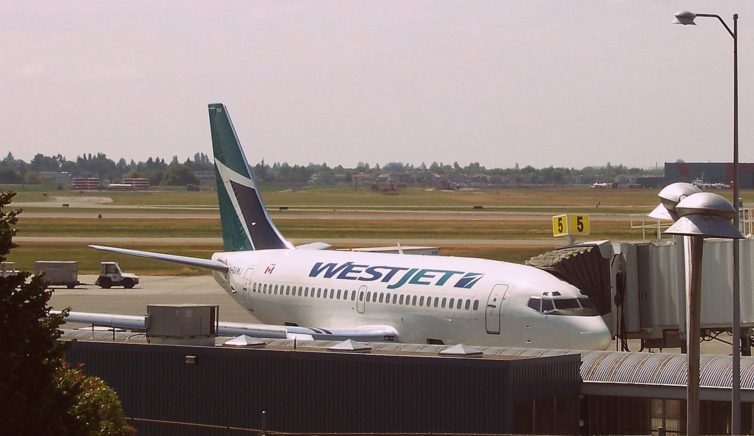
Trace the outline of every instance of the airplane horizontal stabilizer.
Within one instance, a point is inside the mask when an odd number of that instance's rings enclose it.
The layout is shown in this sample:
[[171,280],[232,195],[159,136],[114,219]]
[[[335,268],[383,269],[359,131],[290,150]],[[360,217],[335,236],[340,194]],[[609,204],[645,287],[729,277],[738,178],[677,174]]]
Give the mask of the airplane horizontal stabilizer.
[[214,260],[175,255],[122,248],[95,245],[89,245],[89,247],[96,249],[115,253],[128,255],[181,264],[198,267],[211,269],[216,271],[227,272],[228,266],[221,262]]
[[315,243],[310,243],[297,246],[296,245],[296,249],[311,250],[324,250],[330,248],[331,246],[330,244],[323,242],[313,242]]

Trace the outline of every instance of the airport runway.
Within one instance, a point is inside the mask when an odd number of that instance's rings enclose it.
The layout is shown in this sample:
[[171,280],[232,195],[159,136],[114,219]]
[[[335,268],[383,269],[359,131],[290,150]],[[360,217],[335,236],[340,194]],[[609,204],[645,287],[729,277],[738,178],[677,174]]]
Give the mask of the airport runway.
[[[97,276],[81,275],[78,280],[90,284],[71,289],[56,287],[50,305],[57,311],[69,306],[73,311],[141,315],[146,314],[146,304],[217,304],[220,308],[220,321],[255,323],[260,322],[239,305],[223,290],[218,286],[211,276],[193,276],[189,277],[175,276],[142,276],[140,284],[130,290],[121,288],[101,289],[93,284]],[[731,346],[718,341],[701,343],[702,354],[731,355]],[[632,351],[639,351],[640,345],[639,340],[630,340],[629,344]],[[679,353],[680,349],[665,349],[661,352],[675,354]],[[613,342],[609,350],[616,349]],[[660,352],[657,348],[654,352]]]

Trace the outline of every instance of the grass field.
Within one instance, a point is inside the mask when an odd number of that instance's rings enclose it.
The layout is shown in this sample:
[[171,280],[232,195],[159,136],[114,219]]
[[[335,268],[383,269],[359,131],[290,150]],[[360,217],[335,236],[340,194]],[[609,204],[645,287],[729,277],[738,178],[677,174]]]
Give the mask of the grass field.
[[[367,189],[354,190],[348,187],[289,190],[274,185],[260,188],[267,204],[275,220],[282,233],[292,239],[340,240],[357,239],[379,239],[394,242],[427,239],[454,240],[459,242],[441,248],[444,255],[471,256],[520,262],[547,250],[542,247],[506,241],[552,239],[549,215],[564,213],[598,214],[602,219],[593,219],[590,240],[638,240],[643,236],[640,230],[632,229],[626,219],[603,219],[612,215],[647,214],[657,203],[657,193],[649,190],[597,190],[581,188],[506,189],[482,191],[430,191],[422,189],[404,189],[397,195],[386,195]],[[52,242],[25,243],[8,258],[22,269],[30,269],[34,260],[78,260],[82,274],[96,272],[100,261],[115,260],[138,274],[205,274],[205,271],[142,259],[99,252],[86,247],[86,243],[57,243],[54,237],[71,236],[83,239],[98,237],[139,237],[142,243],[127,247],[208,258],[211,252],[222,250],[220,245],[172,245],[143,243],[143,239],[180,237],[219,238],[221,233],[215,192],[164,191],[143,193],[125,192],[81,193],[62,191],[23,190],[13,202],[53,202],[53,197],[64,197],[72,202],[69,208],[36,206],[26,208],[27,218],[21,213],[16,235],[51,238]],[[482,214],[488,211],[521,212],[542,214],[542,219],[467,220],[451,219],[411,219],[409,215],[439,210],[466,211]],[[401,219],[338,218],[337,210],[356,210],[372,209],[402,211]],[[87,197],[109,197],[113,202],[92,208]],[[314,218],[313,210],[334,210],[332,219]],[[117,213],[137,214],[138,218],[117,218]],[[743,198],[752,199],[752,192],[744,191]],[[290,208],[292,212],[278,212],[282,206]],[[96,213],[101,210],[105,219],[96,219]],[[75,207],[79,198],[83,206]],[[474,240],[486,242],[474,245]]]

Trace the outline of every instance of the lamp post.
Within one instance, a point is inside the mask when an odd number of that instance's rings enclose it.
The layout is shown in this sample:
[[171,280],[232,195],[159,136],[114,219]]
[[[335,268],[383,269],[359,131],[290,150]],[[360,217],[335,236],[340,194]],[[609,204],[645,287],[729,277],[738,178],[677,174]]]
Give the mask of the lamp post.
[[[731,434],[741,434],[740,417],[740,355],[741,351],[740,324],[740,258],[738,238],[733,240],[733,291],[732,295],[733,315],[733,324],[732,328],[733,340],[731,406]],[[736,213],[734,217],[734,226],[739,230],[739,206],[738,149],[738,72],[737,49],[737,26],[738,14],[733,14],[733,26],[732,30],[720,16],[715,14],[697,14],[687,11],[682,11],[675,14],[674,24],[695,25],[694,18],[699,17],[717,18],[733,39],[733,88],[734,94],[733,105],[733,205]]]
[[737,210],[721,196],[713,193],[699,192],[681,198],[675,207],[676,222],[664,233],[687,236],[686,251],[686,323],[687,357],[688,361],[686,423],[688,436],[697,436],[699,431],[699,402],[700,350],[699,345],[701,301],[701,287],[703,248],[703,239],[709,237],[728,238],[737,239],[742,237],[741,232],[730,222]]

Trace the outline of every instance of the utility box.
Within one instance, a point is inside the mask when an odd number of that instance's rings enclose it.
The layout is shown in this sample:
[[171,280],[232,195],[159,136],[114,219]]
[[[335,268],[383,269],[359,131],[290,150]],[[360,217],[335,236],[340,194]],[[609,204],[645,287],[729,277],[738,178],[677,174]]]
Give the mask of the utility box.
[[169,344],[192,345],[214,345],[214,340],[217,335],[219,319],[219,305],[182,304],[176,305],[161,304],[147,305],[146,335],[150,341]]
[[80,284],[78,280],[78,261],[36,261],[34,267],[34,274],[37,275],[44,273],[44,279],[48,286],[65,286],[70,289]]
[[17,274],[18,272],[15,268],[15,262],[14,262],[2,261],[4,262],[0,262],[0,276],[3,277],[9,277]]

